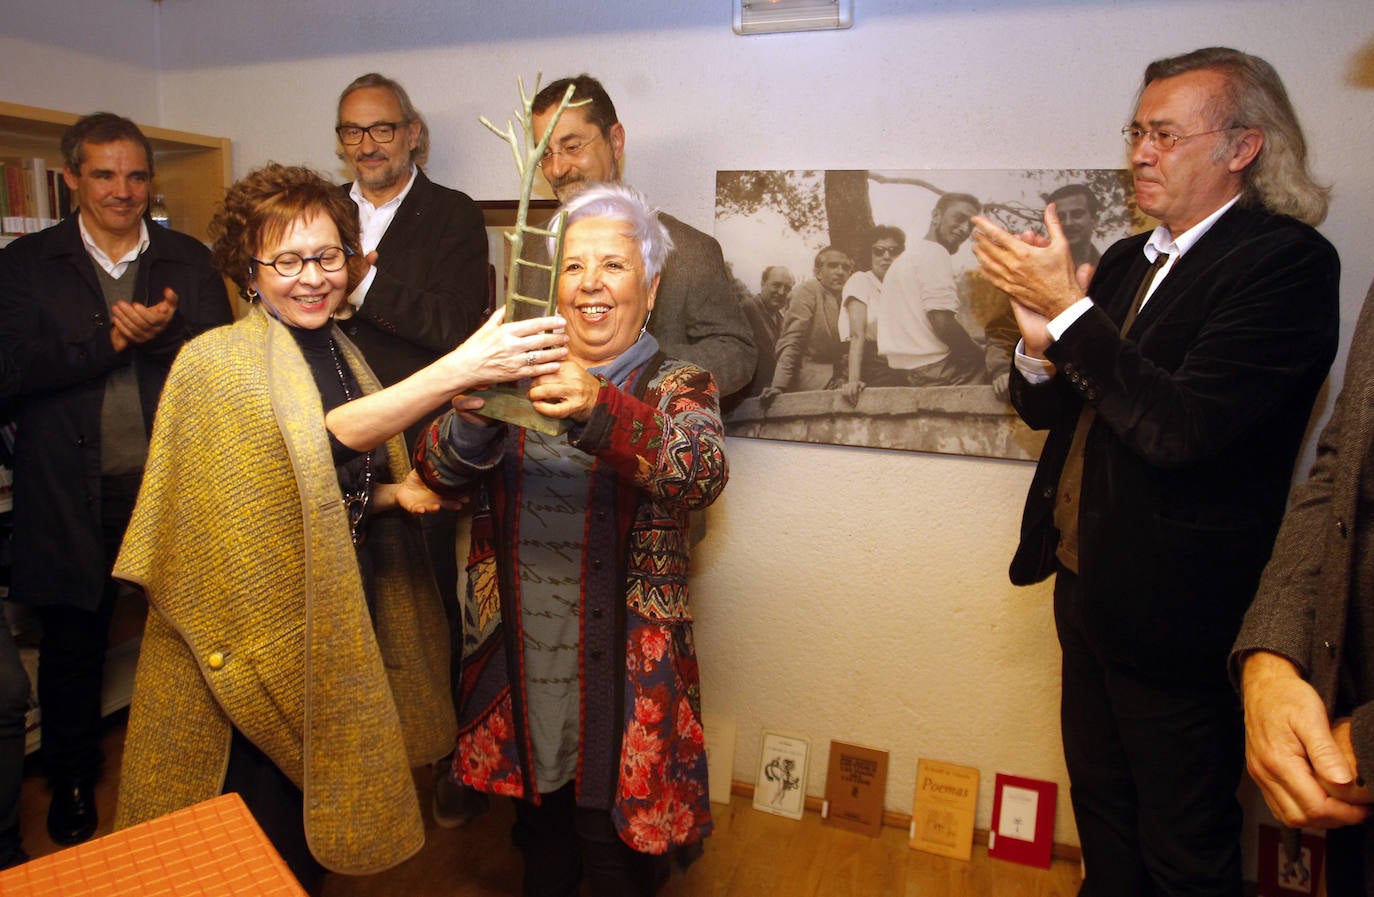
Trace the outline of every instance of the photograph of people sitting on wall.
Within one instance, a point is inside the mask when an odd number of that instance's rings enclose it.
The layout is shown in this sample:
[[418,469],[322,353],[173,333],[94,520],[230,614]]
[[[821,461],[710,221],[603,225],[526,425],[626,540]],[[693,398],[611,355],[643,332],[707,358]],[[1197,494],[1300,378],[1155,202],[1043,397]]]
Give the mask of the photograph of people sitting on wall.
[[1018,335],[1006,296],[979,276],[969,240],[972,215],[989,215],[1011,232],[1042,231],[1044,205],[1055,202],[1077,265],[1095,265],[1102,247],[1150,225],[1132,204],[1128,171],[1112,169],[1045,169],[1037,170],[866,170],[718,171],[715,230],[753,328],[759,363],[754,379],[725,416],[729,435],[772,439],[1021,459],[1037,458],[1043,438],[1022,423],[1006,398],[1009,370]]

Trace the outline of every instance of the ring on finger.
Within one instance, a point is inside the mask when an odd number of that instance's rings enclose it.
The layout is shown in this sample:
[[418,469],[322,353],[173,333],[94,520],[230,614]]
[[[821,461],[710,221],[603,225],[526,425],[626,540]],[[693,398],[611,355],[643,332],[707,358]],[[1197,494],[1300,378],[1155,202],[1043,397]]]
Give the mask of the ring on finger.
[[537,350],[532,350],[527,353],[526,358],[526,365],[532,367],[537,364]]

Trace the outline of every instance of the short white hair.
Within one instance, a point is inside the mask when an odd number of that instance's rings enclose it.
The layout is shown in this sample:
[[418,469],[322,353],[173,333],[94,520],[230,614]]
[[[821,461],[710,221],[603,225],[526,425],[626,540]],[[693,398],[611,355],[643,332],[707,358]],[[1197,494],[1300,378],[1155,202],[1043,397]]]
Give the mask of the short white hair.
[[604,218],[627,224],[626,235],[637,243],[644,268],[646,286],[660,273],[673,247],[673,241],[659,217],[659,211],[648,204],[642,194],[630,187],[619,183],[605,182],[592,185],[580,191],[560,207],[560,212],[567,215],[565,227],[585,219]]

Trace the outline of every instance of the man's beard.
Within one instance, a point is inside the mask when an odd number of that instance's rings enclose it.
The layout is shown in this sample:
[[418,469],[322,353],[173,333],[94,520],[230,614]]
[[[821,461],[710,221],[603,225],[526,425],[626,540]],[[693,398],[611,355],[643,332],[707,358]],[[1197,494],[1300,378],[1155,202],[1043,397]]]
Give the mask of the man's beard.
[[590,186],[593,182],[579,172],[570,172],[562,177],[550,182],[550,186],[561,203],[565,202]]

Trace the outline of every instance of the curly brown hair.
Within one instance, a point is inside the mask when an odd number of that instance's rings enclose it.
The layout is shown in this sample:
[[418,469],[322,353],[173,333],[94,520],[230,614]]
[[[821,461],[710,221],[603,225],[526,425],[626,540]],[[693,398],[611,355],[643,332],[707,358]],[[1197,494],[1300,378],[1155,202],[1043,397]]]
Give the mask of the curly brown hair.
[[295,221],[322,213],[331,218],[339,233],[341,244],[349,252],[347,292],[351,293],[361,280],[363,260],[361,252],[359,219],[356,205],[344,191],[319,173],[307,167],[269,163],[236,181],[227,191],[223,203],[210,222],[209,233],[213,242],[212,261],[218,271],[237,285],[242,295],[247,298],[254,265],[253,259],[264,247],[278,240]]

